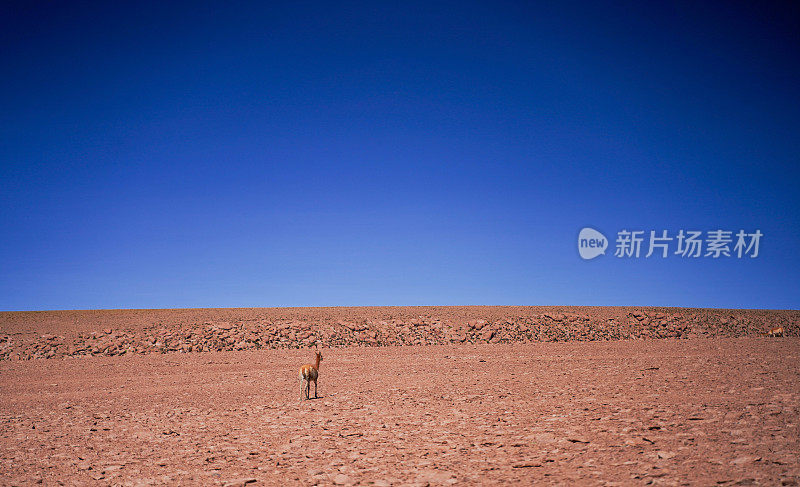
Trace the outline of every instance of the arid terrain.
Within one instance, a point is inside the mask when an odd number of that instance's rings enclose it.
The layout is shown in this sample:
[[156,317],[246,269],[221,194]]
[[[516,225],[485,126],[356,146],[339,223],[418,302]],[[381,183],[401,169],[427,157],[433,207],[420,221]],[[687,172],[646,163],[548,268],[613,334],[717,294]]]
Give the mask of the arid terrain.
[[[361,308],[95,311],[0,313],[0,485],[450,485],[479,485],[513,483],[637,485],[796,485],[800,482],[800,313],[796,311],[754,311],[663,308],[554,308],[469,307],[463,308]],[[315,342],[325,355],[319,371],[319,398],[302,402],[298,368],[312,359]],[[784,326],[784,337],[760,336],[772,326]]]
[[317,345],[322,347],[521,343],[639,339],[762,336],[772,328],[783,327],[787,336],[800,337],[800,311],[632,307],[509,307],[465,306],[458,307],[254,308],[11,312],[0,312],[0,360],[126,355],[299,348]]

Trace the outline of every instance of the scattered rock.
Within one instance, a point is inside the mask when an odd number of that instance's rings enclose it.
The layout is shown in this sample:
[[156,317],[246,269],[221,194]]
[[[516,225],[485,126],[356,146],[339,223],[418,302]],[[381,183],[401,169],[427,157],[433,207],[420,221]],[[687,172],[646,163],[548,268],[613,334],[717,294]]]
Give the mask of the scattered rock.
[[451,483],[455,483],[455,479],[456,475],[450,472],[444,471],[425,471],[417,474],[416,482],[420,484],[431,484],[438,485]]
[[352,479],[347,475],[340,473],[339,473],[332,478],[332,482],[336,485],[353,485],[354,483]]
[[722,336],[757,336],[776,324],[783,324],[787,336],[796,336],[800,331],[800,320],[771,312],[767,312],[735,318],[716,310],[706,310],[693,314],[655,312],[646,308],[615,317],[580,313],[549,312],[537,314],[507,316],[500,318],[466,320],[454,325],[452,320],[426,316],[403,319],[378,320],[361,318],[327,323],[308,318],[279,321],[202,321],[198,323],[161,323],[131,331],[107,327],[100,332],[83,333],[69,339],[49,333],[12,337],[7,334],[0,335],[0,360],[56,359],[66,357],[172,353],[196,353],[212,351],[255,350],[266,348],[299,348],[317,344],[328,347],[354,346],[427,345],[472,342],[506,343],[540,341],[598,341],[629,339],[650,339]]
[[757,462],[761,460],[761,457],[750,455],[744,455],[739,457],[738,457],[730,462],[731,465],[744,465]]
[[227,481],[223,483],[223,487],[243,487],[246,485],[257,482],[256,478],[249,477],[247,478],[243,478],[231,480]]
[[586,438],[579,436],[571,436],[567,438],[568,441],[572,443],[579,443],[586,444],[591,443],[589,442],[591,441]]

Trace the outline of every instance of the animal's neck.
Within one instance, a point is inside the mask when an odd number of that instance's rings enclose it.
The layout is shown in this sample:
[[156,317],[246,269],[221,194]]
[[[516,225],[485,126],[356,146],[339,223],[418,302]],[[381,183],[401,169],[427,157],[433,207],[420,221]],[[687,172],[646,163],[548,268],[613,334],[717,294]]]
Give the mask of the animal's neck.
[[319,369],[320,363],[320,356],[318,355],[316,356],[315,369]]

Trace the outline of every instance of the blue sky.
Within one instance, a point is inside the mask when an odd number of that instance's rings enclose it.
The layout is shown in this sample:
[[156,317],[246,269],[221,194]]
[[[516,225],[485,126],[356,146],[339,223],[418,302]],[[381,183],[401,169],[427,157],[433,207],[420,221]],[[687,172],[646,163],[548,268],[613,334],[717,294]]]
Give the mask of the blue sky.
[[[300,2],[204,3],[99,2],[81,6],[4,2],[0,8],[0,128],[0,226],[0,310],[199,307],[399,305],[645,305],[797,309],[800,286],[800,196],[800,9],[782,2],[753,4],[621,2],[461,2]],[[619,230],[762,230],[758,258],[619,259],[612,252],[587,262],[577,255],[577,234],[588,225],[614,240]]]

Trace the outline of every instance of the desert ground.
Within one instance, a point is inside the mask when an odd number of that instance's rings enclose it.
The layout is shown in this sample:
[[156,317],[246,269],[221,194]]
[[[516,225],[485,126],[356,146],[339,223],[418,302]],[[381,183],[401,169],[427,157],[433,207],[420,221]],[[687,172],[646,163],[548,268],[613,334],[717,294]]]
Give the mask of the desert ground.
[[[488,485],[492,484],[673,485],[797,485],[800,481],[800,347],[797,312],[623,308],[470,308],[461,309],[401,308],[384,309],[188,310],[0,313],[0,334],[6,337],[0,368],[0,485]],[[302,400],[298,368],[313,359],[313,344],[320,345],[324,356],[319,372],[319,399]],[[760,337],[764,327],[778,323],[786,327],[784,337]]]

